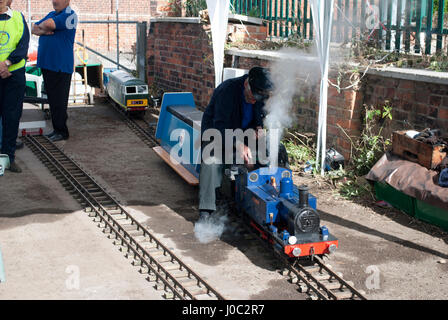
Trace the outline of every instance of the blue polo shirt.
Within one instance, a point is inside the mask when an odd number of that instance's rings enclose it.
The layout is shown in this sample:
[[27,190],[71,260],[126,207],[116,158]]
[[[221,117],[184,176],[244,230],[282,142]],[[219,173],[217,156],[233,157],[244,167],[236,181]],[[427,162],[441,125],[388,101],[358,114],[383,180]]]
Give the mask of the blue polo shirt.
[[241,126],[243,130],[246,130],[249,126],[251,123],[253,119],[253,109],[254,105],[247,102],[246,101],[244,95],[244,85],[243,87],[242,96],[243,94],[242,103],[242,122]]
[[53,35],[44,35],[40,36],[39,41],[37,65],[39,68],[51,70],[51,71],[68,73],[72,74],[74,71],[74,43],[78,19],[76,14],[69,6],[60,12],[52,11],[44,18],[37,23],[38,25],[48,19],[53,19],[55,23],[56,27]]

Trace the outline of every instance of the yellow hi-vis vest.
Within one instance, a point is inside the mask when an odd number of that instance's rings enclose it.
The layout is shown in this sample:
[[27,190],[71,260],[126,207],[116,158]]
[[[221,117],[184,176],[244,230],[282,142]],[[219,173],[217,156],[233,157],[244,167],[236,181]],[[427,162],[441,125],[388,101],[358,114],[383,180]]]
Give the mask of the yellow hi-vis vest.
[[[9,56],[16,48],[22,37],[24,30],[24,25],[22,16],[20,12],[12,10],[13,13],[11,18],[8,20],[0,21],[0,62],[6,61]],[[24,67],[26,63],[25,59],[20,60],[22,61],[12,65],[7,69],[11,72],[19,69]]]

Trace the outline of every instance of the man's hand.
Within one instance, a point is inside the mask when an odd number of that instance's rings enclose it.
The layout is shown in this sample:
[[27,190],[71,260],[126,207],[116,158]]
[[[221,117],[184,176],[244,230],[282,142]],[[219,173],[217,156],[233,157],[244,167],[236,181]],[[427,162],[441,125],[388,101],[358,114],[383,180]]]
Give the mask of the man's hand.
[[3,62],[0,62],[0,77],[3,79],[7,78],[11,76],[11,74],[8,69],[8,66],[5,61],[1,61]]
[[[32,28],[32,34],[39,36],[46,35],[53,35],[54,33],[54,31],[47,28],[45,28],[46,24],[42,26],[40,25],[34,24]],[[43,23],[42,23],[43,25],[46,21]]]
[[259,139],[265,135],[263,128],[261,126],[257,126],[255,130],[256,139]]
[[245,165],[250,169],[253,168],[252,153],[249,147],[242,143],[238,143],[240,144],[237,144],[237,150],[239,154],[244,160]]

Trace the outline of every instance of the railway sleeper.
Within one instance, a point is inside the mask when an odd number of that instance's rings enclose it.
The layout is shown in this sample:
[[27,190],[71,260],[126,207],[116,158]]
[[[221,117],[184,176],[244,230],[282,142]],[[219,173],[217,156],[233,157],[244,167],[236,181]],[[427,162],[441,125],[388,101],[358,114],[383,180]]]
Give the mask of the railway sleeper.
[[321,272],[322,268],[319,266],[314,265],[312,266],[304,266],[303,269],[308,272],[311,273]]
[[343,284],[337,281],[326,280],[322,280],[321,283],[322,284],[327,288],[331,290],[340,289],[341,289],[345,286]]
[[[110,213],[109,210],[107,213],[112,216],[113,216],[113,219],[117,221],[128,220],[128,216],[126,214],[122,214],[121,210],[117,212],[118,211],[113,210],[112,209]],[[120,224],[124,225],[123,223]]]
[[181,268],[181,267],[178,263],[174,262],[169,262],[171,263],[161,263],[161,264],[165,271],[180,270]]
[[138,236],[143,236],[144,234],[143,230],[139,229],[140,230],[134,229],[126,232],[130,235],[130,236],[134,238]]
[[175,277],[178,282],[184,287],[187,288],[197,286],[199,286],[200,281],[198,279],[190,278],[181,278]]
[[218,298],[216,296],[205,293],[206,294],[197,295],[194,297],[198,300],[218,300]]
[[320,281],[327,280],[331,279],[333,276],[329,274],[316,273],[312,273],[314,274],[311,274],[313,278],[320,282]]
[[195,297],[195,298],[200,295],[202,295],[207,294],[209,290],[206,288],[199,288],[197,289],[189,292]]
[[123,213],[123,211],[119,208],[116,208],[112,209],[108,209],[107,212],[109,215],[114,216],[115,219],[115,216],[122,215]]
[[175,260],[173,256],[163,254],[163,252],[162,250],[162,254],[151,254],[157,261],[157,262],[161,264],[166,263],[176,263],[174,262]]
[[337,297],[337,298],[342,300],[343,299],[349,299],[353,297],[354,296],[353,292],[347,289],[345,289],[341,291],[337,290],[331,292]]
[[112,200],[101,200],[103,201],[99,201],[99,204],[104,207],[107,208],[107,206],[112,206],[112,205],[116,206],[116,202]]
[[129,223],[120,223],[120,224],[125,231],[130,231],[139,230],[139,226],[131,222]]
[[173,270],[169,273],[177,279],[192,279],[192,277],[190,273],[186,270],[184,269],[180,270],[181,269],[177,270]]
[[69,171],[72,176],[78,180],[79,179],[84,178],[88,178],[88,176],[80,170],[78,169],[74,170],[73,171],[75,172]]
[[110,198],[111,197],[105,194],[97,196],[92,196],[95,200],[99,202],[103,202],[109,200],[114,201]]

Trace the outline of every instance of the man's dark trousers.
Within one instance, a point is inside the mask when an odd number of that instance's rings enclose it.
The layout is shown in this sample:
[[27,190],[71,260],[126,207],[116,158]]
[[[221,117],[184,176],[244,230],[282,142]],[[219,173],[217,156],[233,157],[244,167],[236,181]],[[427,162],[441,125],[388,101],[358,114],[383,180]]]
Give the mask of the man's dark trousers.
[[0,116],[2,119],[2,128],[3,138],[2,142],[1,153],[9,156],[11,164],[15,159],[16,141],[18,134],[19,123],[22,113],[26,82],[25,77],[25,68],[22,68],[15,71],[11,72],[11,76],[5,79],[0,79]]
[[65,138],[69,138],[69,132],[67,126],[67,117],[68,119],[67,111],[68,101],[72,74],[61,72],[57,72],[45,69],[42,69],[42,73],[44,81],[45,89],[48,98],[52,120],[53,129],[55,133],[61,134]]

